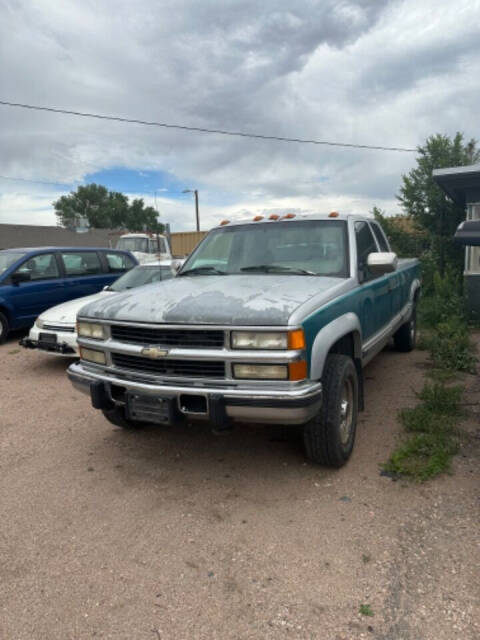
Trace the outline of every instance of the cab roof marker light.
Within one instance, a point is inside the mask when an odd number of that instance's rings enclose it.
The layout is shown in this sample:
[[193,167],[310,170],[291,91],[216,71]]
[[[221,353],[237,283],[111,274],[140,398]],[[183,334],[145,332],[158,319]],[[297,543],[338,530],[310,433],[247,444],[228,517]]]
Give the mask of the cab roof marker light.
[[282,219],[291,219],[295,217],[297,215],[293,213],[286,213],[288,214],[284,215]]
[[260,221],[264,219],[264,216],[258,215],[253,218],[253,221]]
[[339,216],[339,213],[337,211],[333,211],[329,213],[328,217],[333,218],[335,218]]
[[281,217],[277,214],[272,214],[269,216],[269,220],[273,220],[275,221],[279,219]]
[[222,226],[228,224],[230,221],[226,219],[225,219],[220,222],[220,226]]

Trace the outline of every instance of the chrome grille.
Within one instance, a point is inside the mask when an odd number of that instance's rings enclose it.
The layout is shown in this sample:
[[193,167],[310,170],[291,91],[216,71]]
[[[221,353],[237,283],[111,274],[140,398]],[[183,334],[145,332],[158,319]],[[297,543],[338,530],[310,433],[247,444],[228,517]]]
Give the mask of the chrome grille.
[[225,378],[225,363],[221,361],[217,361],[162,359],[157,360],[141,357],[116,353],[112,353],[112,364],[116,367],[158,375],[181,377]]
[[152,328],[124,325],[111,325],[111,335],[114,340],[128,343],[152,345],[159,345],[168,347],[191,348],[200,348],[221,349],[224,345],[224,334],[223,330],[199,329]]

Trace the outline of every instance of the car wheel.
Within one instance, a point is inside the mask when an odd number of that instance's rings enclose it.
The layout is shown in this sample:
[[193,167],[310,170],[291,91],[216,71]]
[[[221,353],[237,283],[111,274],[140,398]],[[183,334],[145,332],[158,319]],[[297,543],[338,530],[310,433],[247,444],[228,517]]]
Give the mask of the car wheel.
[[397,349],[401,352],[410,352],[415,348],[416,342],[417,325],[416,318],[416,307],[414,305],[410,319],[400,327],[394,335],[394,342]]
[[102,410],[104,417],[112,424],[119,427],[129,430],[135,430],[140,428],[144,425],[141,422],[130,420],[125,417],[125,410],[119,407],[115,407],[114,409],[108,410]]
[[304,427],[303,439],[306,456],[315,463],[336,467],[341,467],[346,463],[352,452],[355,439],[358,410],[359,385],[356,368],[351,358],[345,355],[337,354],[330,354],[326,361],[323,379],[323,397],[322,406],[316,416],[309,421]]
[[7,317],[4,314],[0,312],[0,344],[2,344],[6,341],[9,329]]

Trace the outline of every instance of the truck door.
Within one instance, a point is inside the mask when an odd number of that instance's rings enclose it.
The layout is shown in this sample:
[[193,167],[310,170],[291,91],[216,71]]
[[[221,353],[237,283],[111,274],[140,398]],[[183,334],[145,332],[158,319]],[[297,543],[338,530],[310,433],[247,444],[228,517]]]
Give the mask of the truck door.
[[357,262],[358,278],[362,293],[360,303],[360,319],[364,341],[381,331],[390,321],[392,314],[389,278],[384,276],[376,277],[369,270],[367,264],[368,255],[379,251],[374,235],[367,221],[357,221],[355,225],[355,231],[357,251]]

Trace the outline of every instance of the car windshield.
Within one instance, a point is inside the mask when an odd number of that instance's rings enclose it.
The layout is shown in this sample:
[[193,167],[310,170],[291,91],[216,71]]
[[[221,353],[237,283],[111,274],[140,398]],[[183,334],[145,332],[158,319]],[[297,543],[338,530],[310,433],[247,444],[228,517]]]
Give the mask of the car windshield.
[[148,253],[149,251],[148,238],[139,238],[131,237],[129,238],[120,238],[117,245],[117,249],[119,249],[134,252],[139,252]]
[[108,289],[110,291],[119,292],[151,283],[172,278],[173,274],[171,268],[168,266],[162,266],[152,265],[150,266],[138,266],[129,271],[116,280]]
[[346,223],[342,221],[328,220],[303,220],[240,225],[234,225],[213,230],[203,241],[185,264],[179,275],[220,275],[245,273],[294,274],[340,277],[348,277],[348,256]]
[[4,272],[14,263],[18,260],[27,255],[25,252],[21,252],[0,251],[0,276]]

